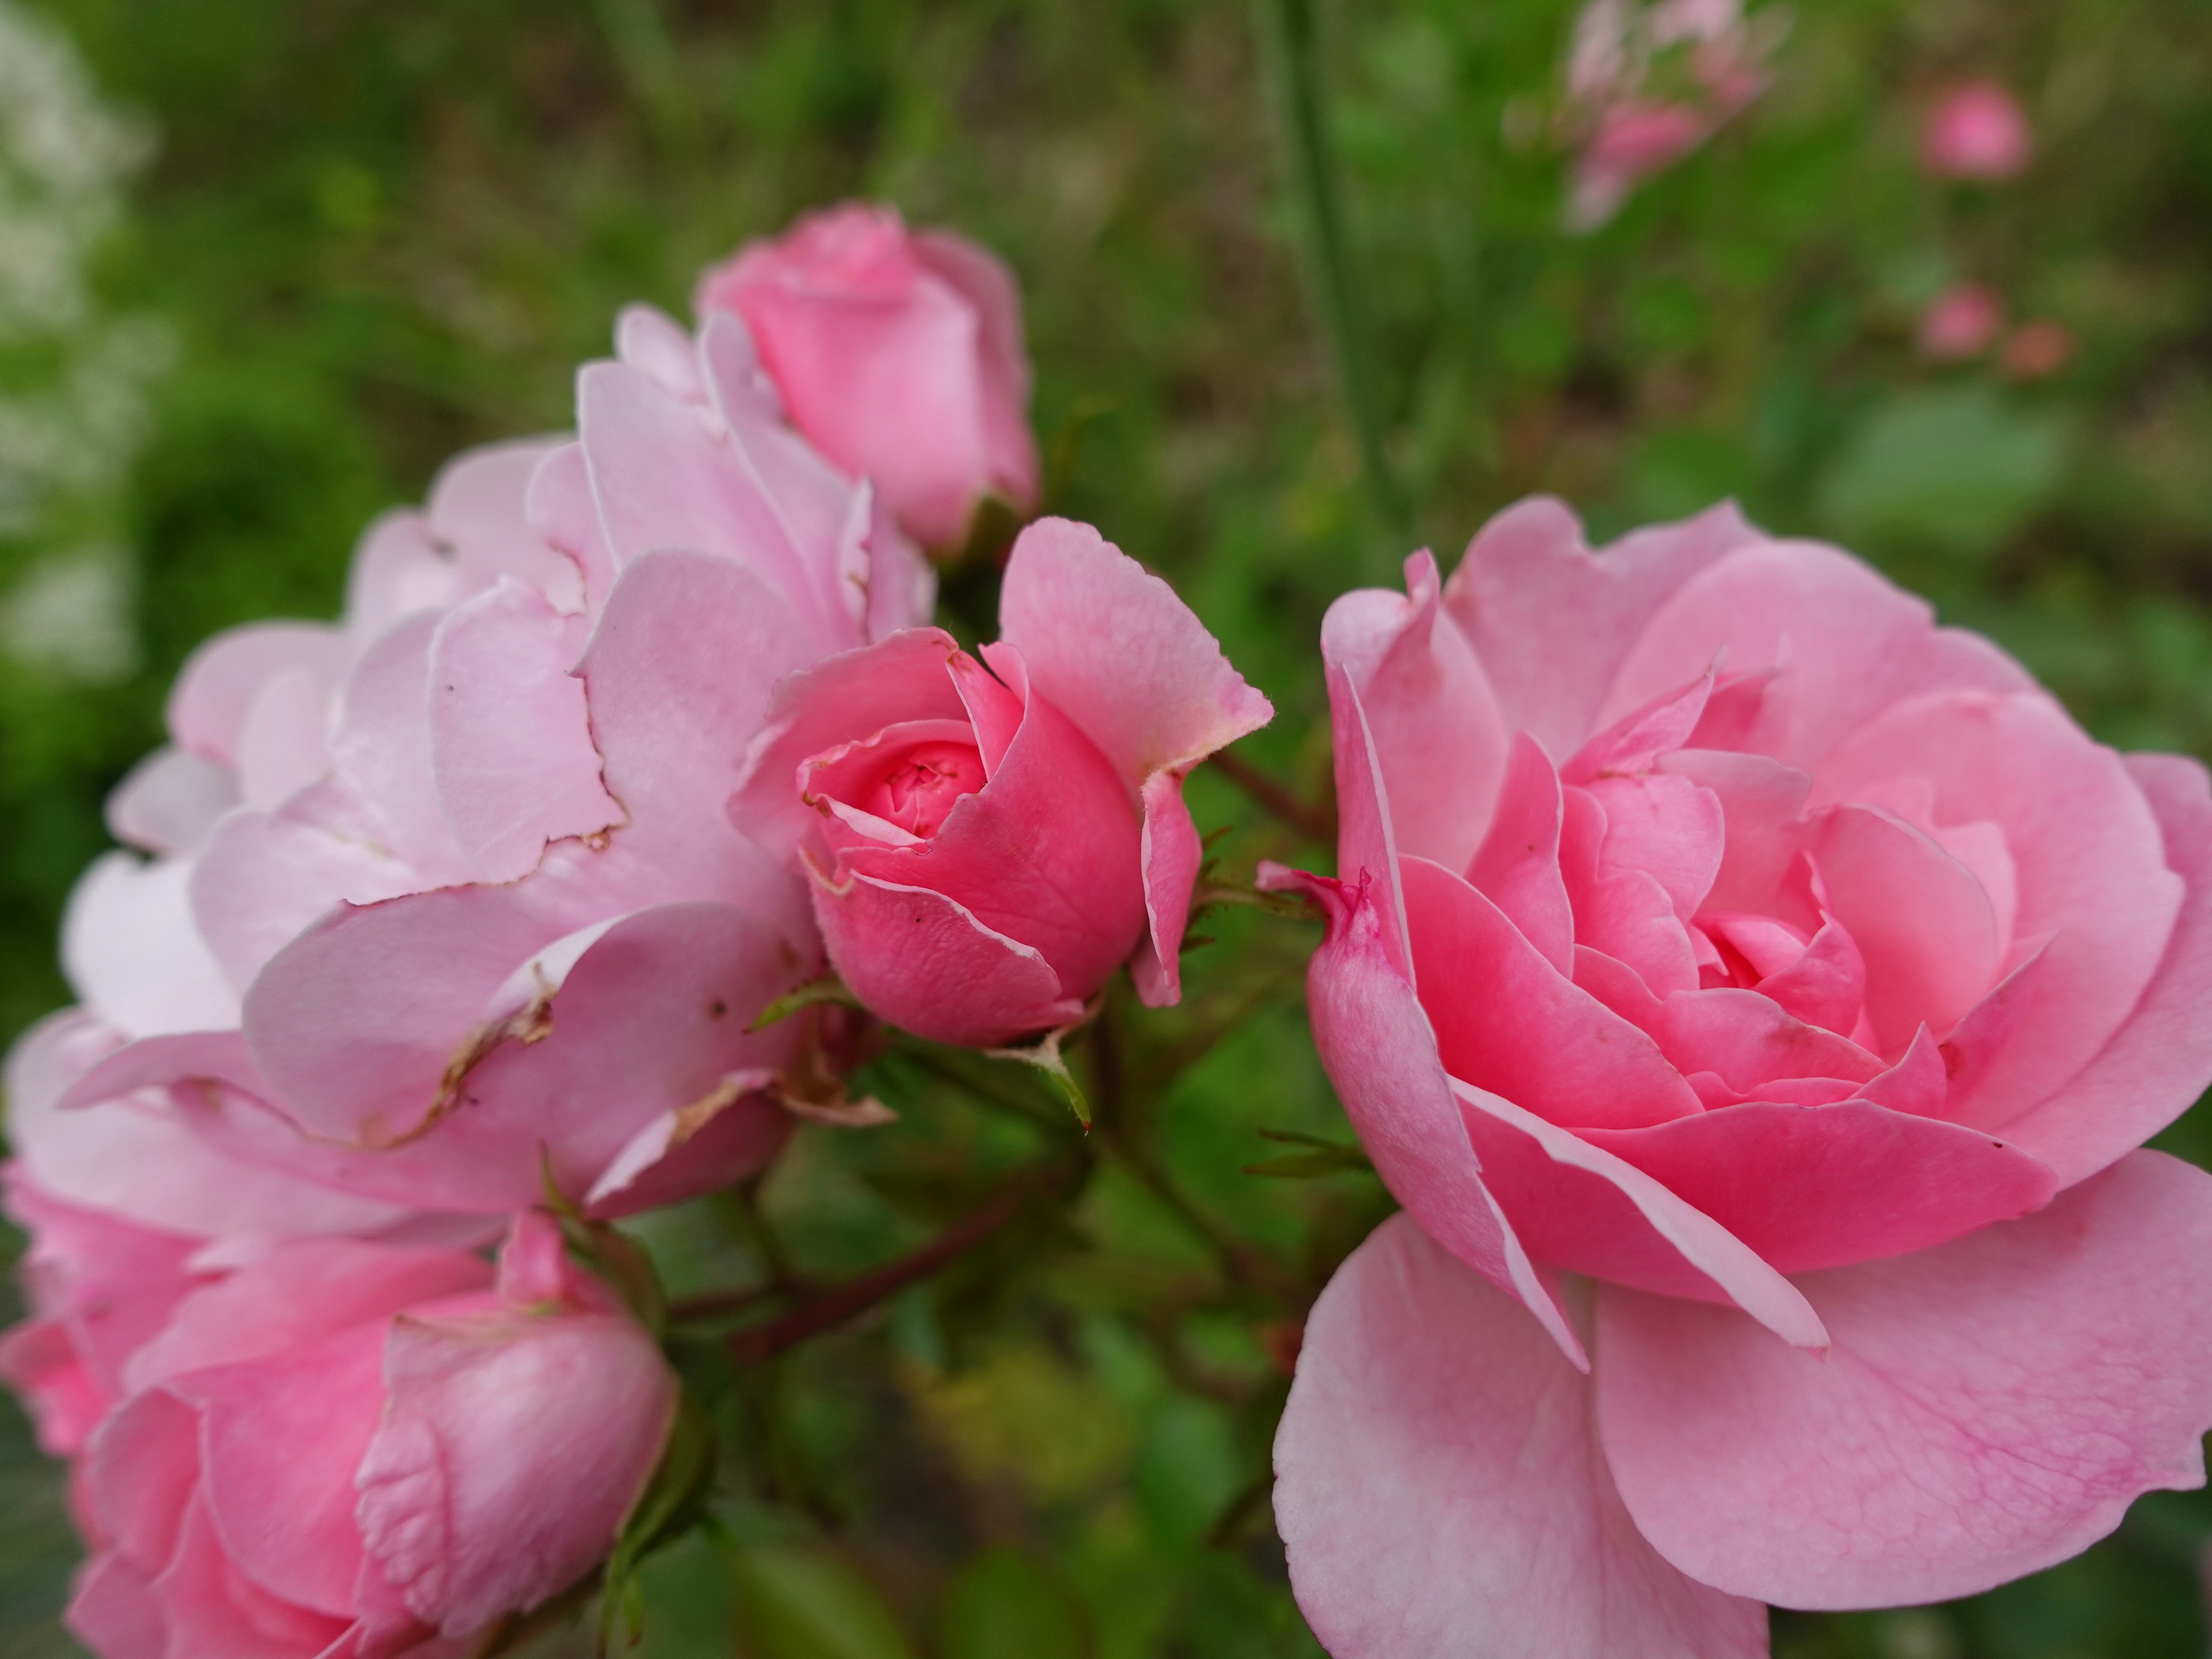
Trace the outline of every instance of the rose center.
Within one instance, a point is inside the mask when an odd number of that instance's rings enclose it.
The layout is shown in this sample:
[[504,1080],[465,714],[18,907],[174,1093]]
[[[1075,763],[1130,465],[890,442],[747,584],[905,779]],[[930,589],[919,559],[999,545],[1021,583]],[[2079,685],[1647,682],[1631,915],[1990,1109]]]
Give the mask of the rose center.
[[921,838],[933,836],[960,798],[981,789],[986,781],[981,758],[975,746],[938,740],[921,744],[905,750],[878,781],[865,800],[856,803],[865,810]]

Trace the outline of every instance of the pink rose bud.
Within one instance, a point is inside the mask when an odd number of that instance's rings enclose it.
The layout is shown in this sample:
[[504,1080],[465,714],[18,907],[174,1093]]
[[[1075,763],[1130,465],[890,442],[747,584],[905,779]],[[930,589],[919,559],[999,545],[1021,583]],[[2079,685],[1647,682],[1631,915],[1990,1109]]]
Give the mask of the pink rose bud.
[[1981,283],[1964,283],[1948,289],[1929,304],[1921,316],[1916,341],[1921,355],[1936,362],[1957,361],[1978,356],[1989,349],[2003,326],[2004,303],[1995,290]]
[[2060,371],[2072,360],[2076,344],[2073,335],[2063,324],[2045,318],[2024,323],[2006,342],[2001,354],[2002,368],[2016,380],[2040,379]]
[[1036,505],[1039,486],[1037,452],[1026,418],[1031,376],[1023,338],[1019,294],[1013,276],[994,255],[946,231],[909,232],[895,210],[849,204],[808,216],[780,238],[752,242],[702,278],[696,301],[702,317],[720,310],[741,316],[793,425],[825,455],[853,475],[870,479],[907,532],[942,556],[962,550],[978,504],[994,495],[1024,514]]
[[475,1255],[332,1240],[294,1243],[190,1296],[127,1368],[133,1393],[92,1436],[85,1472],[98,1536],[67,1617],[70,1630],[101,1659],[140,1659],[155,1654],[309,1659],[333,1652],[392,1656],[438,1639],[463,1639],[565,1589],[603,1559],[658,1461],[676,1403],[676,1384],[652,1339],[602,1286],[568,1269],[550,1223],[534,1214],[517,1220],[499,1275]]
[[1926,116],[1922,134],[1922,161],[1928,173],[1941,178],[1994,181],[2014,178],[2027,167],[2033,149],[2033,133],[2026,116],[2010,90],[1993,81],[1978,81],[1958,86],[1943,95]]
[[736,819],[802,860],[831,961],[863,1003],[895,1024],[940,1041],[985,1046],[1079,1019],[1085,1000],[1127,959],[1147,1003],[1172,1003],[1179,994],[1177,957],[1200,857],[1199,839],[1181,797],[1182,779],[1200,760],[1271,718],[1271,706],[1235,672],[1202,625],[1167,586],[1085,526],[1048,518],[1024,530],[1011,554],[1000,599],[1001,641],[971,656],[939,629],[915,629],[795,676],[781,685],[732,807]]
[[1314,1034],[1333,1083],[1402,1210],[1349,1259],[1312,1309],[1275,1449],[1275,1509],[1300,1605],[1335,1659],[1459,1651],[1459,1632],[1480,1631],[1486,1653],[1764,1656],[1766,1602],[1823,1610],[1923,1604],[1972,1594],[2064,1559],[2113,1529],[2136,1493],[2203,1483],[2200,1437],[2212,1420],[2212,1175],[2142,1146],[2212,1083],[2212,781],[2192,758],[2116,753],[2089,738],[2021,665],[1837,548],[1764,537],[1728,507],[1592,551],[1565,507],[1541,499],[1511,507],[1479,534],[1447,586],[1426,553],[1407,562],[1407,592],[1346,594],[1323,623],[1342,833],[1334,879],[1264,872],[1316,896],[1331,918],[1308,980]]

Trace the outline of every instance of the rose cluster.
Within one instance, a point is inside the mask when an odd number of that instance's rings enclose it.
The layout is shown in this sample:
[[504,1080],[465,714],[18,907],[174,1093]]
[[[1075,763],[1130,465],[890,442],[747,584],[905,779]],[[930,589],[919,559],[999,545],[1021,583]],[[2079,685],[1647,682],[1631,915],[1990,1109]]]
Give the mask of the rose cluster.
[[[0,1341],[0,1365],[70,1476],[88,1556],[68,1618],[100,1659],[374,1659],[476,1651],[510,1619],[574,1595],[681,1490],[684,1390],[663,1351],[651,1278],[613,1224],[760,1175],[804,1119],[863,1122],[844,1080],[883,1035],[1056,1058],[1124,967],[1142,1005],[1174,1004],[1204,854],[1184,779],[1273,713],[1173,591],[1085,525],[1039,516],[1002,553],[997,640],[971,646],[934,621],[935,561],[997,556],[995,530],[1043,507],[1016,285],[995,259],[962,240],[847,206],[707,273],[692,328],[641,306],[578,377],[574,434],[470,452],[362,540],[338,623],[255,624],[213,639],[185,665],[167,711],[169,738],[112,797],[116,839],[71,898],[62,955],[81,1003],[32,1029],[9,1059],[6,1210],[27,1231],[30,1318]],[[1713,1659],[1766,1651],[1765,1604],[1839,1609],[1965,1595],[2078,1552],[2148,1489],[2199,1485],[2212,1408],[2212,1176],[2141,1146],[2212,1082],[2212,785],[2195,762],[2100,747],[2016,664],[1835,548],[1767,538],[1726,507],[1593,551],[1565,507],[1532,501],[1483,530],[1448,583],[1425,552],[1407,562],[1406,591],[1347,593],[1322,626],[1340,841],[1333,877],[1261,869],[1326,921],[1308,997],[1321,1057],[1399,1212],[1346,1260],[1310,1311],[1276,1447],[1275,1511],[1301,1607],[1336,1659]],[[1735,7],[1669,5],[1657,39],[1746,76]]]
[[1125,961],[1148,1002],[1173,1002],[1200,843],[1180,791],[1188,769],[1271,714],[1167,586],[1085,526],[1040,520],[1006,558],[1002,639],[971,653],[931,623],[934,554],[959,551],[985,503],[1024,514],[1039,490],[1015,283],[979,248],[857,205],[819,216],[705,276],[693,330],[642,306],[619,318],[616,356],[579,373],[574,435],[471,451],[444,469],[423,510],[386,515],[362,538],[338,623],[257,623],[212,639],[184,667],[167,709],[170,742],[124,781],[108,806],[118,840],[71,898],[62,954],[81,1003],[27,1034],[10,1062],[8,1212],[29,1231],[32,1316],[0,1350],[51,1453],[70,1459],[89,1559],[68,1617],[100,1656],[459,1653],[498,1622],[579,1584],[609,1553],[661,1458],[678,1392],[649,1322],[595,1267],[610,1219],[709,1192],[761,1171],[803,1116],[838,1117],[854,1023],[844,1007],[763,1021],[769,1006],[833,972],[881,1018],[945,1042],[999,1044],[1073,1024]]

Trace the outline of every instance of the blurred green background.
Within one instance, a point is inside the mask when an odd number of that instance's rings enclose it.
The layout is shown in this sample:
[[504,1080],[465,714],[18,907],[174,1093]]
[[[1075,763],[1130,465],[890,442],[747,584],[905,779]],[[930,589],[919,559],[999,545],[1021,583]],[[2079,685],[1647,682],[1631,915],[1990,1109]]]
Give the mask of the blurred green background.
[[[1565,495],[1601,535],[1735,495],[1769,529],[1841,538],[2018,653],[2107,741],[2212,752],[2212,4],[2204,0],[1797,0],[1764,99],[1590,235],[1564,234],[1559,112],[1567,0],[1368,0],[1322,7],[1325,70],[1386,453],[1411,534],[1364,487],[1293,165],[1273,6],[1228,0],[0,0],[0,1025],[9,1033],[66,999],[52,940],[71,878],[103,844],[101,797],[157,734],[162,691],[185,651],[212,629],[266,614],[332,615],[354,535],[465,443],[565,424],[573,365],[605,349],[615,307],[639,297],[681,313],[698,267],[809,206],[860,193],[990,242],[1023,276],[1054,501],[1173,578],[1283,713],[1253,756],[1310,792],[1327,768],[1314,639],[1327,600],[1428,539],[1447,562],[1487,513],[1532,489]],[[1066,1215],[1042,1217],[854,1333],[815,1344],[728,1393],[716,1522],[649,1570],[648,1658],[1054,1659],[1310,1655],[1261,1498],[1286,1316],[1386,1206],[1370,1178],[1257,1179],[1261,1127],[1344,1133],[1296,1012],[1300,929],[1260,917],[1194,963],[1193,1048],[1247,1001],[1260,1012],[1143,1103],[1143,1130]],[[1901,1613],[1775,1620],[1778,1652],[1801,1659],[2120,1659],[2205,1653],[2197,1565],[2212,1504],[2158,1496],[2082,1560],[1970,1603]],[[923,1078],[884,1075],[902,1122],[866,1133],[812,1130],[759,1197],[793,1261],[830,1277],[921,1238],[1048,1133]],[[71,1651],[52,1623],[73,1556],[59,1487],[9,1406],[0,1425],[0,1650],[23,1659]],[[2033,167],[2004,186],[1938,185],[1916,166],[1917,117],[1943,84],[1971,74],[2008,82],[2037,128]],[[2072,359],[2033,380],[1915,353],[1921,306],[1969,278],[2071,332]],[[651,1242],[679,1291],[759,1267],[702,1208],[656,1222]],[[1236,796],[1201,778],[1202,822],[1249,820]],[[1227,845],[1231,863],[1295,847],[1250,827]]]

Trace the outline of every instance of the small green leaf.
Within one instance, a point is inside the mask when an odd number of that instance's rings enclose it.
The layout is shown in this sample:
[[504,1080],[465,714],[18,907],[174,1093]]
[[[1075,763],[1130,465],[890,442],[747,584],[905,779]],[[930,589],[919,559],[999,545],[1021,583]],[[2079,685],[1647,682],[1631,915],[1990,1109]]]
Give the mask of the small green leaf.
[[915,1651],[885,1597],[851,1561],[825,1547],[790,1543],[757,1543],[734,1547],[729,1552],[733,1648],[739,1659],[915,1659]]
[[1373,1165],[1363,1150],[1357,1146],[1295,1131],[1261,1128],[1255,1131],[1266,1139],[1305,1150],[1274,1157],[1244,1167],[1244,1174],[1279,1178],[1310,1179],[1350,1172],[1372,1173]]
[[1085,1609],[1048,1565],[1013,1548],[1000,1547],[985,1552],[963,1566],[947,1586],[940,1610],[938,1650],[941,1659],[1084,1659],[1093,1651]]
[[984,1051],[989,1057],[1027,1065],[1045,1073],[1066,1100],[1086,1133],[1091,1128],[1092,1115],[1085,1095],[1067,1066],[1061,1051],[1062,1040],[1078,1027],[1073,1025],[1053,1030],[1033,1047],[1019,1048],[995,1048]]
[[860,1006],[859,1000],[836,974],[830,973],[804,983],[769,1004],[746,1029],[746,1035],[756,1033],[807,1007],[830,1003],[855,1007]]
[[714,1430],[707,1413],[688,1390],[682,1392],[660,1462],[623,1527],[605,1569],[600,1637],[602,1648],[608,1646],[619,1621],[629,1643],[636,1643],[644,1626],[645,1602],[638,1570],[653,1549],[678,1534],[694,1518],[693,1509],[712,1480],[716,1461]]

